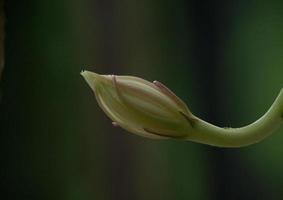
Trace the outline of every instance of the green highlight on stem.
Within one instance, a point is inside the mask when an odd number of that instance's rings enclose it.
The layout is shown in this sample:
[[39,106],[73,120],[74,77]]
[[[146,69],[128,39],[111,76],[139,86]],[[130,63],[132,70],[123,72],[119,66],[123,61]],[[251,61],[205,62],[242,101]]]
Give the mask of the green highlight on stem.
[[112,125],[121,127],[130,132],[138,135],[154,139],[170,139],[187,140],[214,146],[221,147],[241,147],[257,143],[269,135],[283,124],[283,88],[270,108],[260,119],[249,125],[238,128],[222,128],[209,123],[197,117],[191,113],[186,104],[169,89],[161,83],[157,81],[150,82],[140,78],[132,76],[101,75],[88,71],[82,71],[81,74],[94,92],[99,105],[108,117],[112,119]]

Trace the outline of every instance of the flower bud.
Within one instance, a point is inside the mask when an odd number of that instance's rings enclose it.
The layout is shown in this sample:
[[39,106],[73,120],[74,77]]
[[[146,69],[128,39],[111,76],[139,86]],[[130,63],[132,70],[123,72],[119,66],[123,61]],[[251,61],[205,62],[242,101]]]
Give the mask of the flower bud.
[[131,76],[100,75],[89,71],[84,71],[80,73],[94,92],[99,105],[107,115],[107,116],[113,120],[113,125],[122,127],[130,132],[143,136],[151,138],[184,138],[188,136],[194,125],[195,119],[185,104],[170,90],[158,81],[152,83],[140,78]]

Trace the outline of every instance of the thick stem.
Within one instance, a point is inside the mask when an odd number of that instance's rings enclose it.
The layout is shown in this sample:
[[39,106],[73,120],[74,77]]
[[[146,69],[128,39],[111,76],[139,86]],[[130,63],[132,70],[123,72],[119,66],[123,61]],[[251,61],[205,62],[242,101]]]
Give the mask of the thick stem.
[[249,125],[239,128],[221,128],[213,125],[198,118],[198,123],[196,123],[195,127],[195,132],[187,138],[192,141],[208,144],[213,146],[224,147],[237,147],[246,146],[251,144],[256,143],[268,136],[277,128],[283,123],[283,90],[282,88],[279,94],[270,108],[262,117],[253,123]]

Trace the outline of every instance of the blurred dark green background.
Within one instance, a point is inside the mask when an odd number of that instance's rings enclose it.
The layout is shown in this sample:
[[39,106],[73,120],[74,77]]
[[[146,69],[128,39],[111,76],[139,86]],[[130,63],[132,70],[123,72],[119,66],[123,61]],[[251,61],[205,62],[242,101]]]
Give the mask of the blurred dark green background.
[[283,127],[273,135],[259,144],[239,149],[220,149],[190,142],[166,141],[149,140],[112,127],[111,122],[99,108],[92,92],[79,74],[82,68],[104,74],[123,74],[139,76],[148,80],[160,80],[185,101],[196,115],[216,125],[237,127],[245,125],[259,118],[268,108],[283,85],[283,2],[279,0],[260,1],[250,0],[215,1],[203,0],[80,0],[17,1],[5,0],[6,22],[6,63],[1,82],[0,128],[1,132],[1,167],[0,176],[2,196],[7,195],[6,199],[51,200],[124,200],[128,199],[147,200],[174,200],[197,199],[201,200],[256,199],[283,199]]

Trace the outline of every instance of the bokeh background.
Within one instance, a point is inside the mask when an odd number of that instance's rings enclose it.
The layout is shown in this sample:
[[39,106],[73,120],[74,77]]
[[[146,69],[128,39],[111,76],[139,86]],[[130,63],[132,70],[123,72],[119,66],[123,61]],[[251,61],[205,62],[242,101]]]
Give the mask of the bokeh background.
[[6,0],[5,4],[6,20],[6,31],[5,44],[6,64],[2,75],[1,84],[0,128],[1,132],[1,167],[0,176],[2,197],[7,194],[6,199],[53,200],[123,200],[127,199],[148,200],[175,200],[196,199],[201,200],[256,199],[283,199],[283,131],[282,127],[272,136],[255,145],[239,149],[222,149],[189,142],[165,140],[159,141],[146,139],[111,126],[111,122],[99,108],[90,89],[79,74],[82,68],[103,74],[134,75],[150,80],[159,80],[169,87],[188,104],[194,114],[216,125],[236,127],[245,125],[257,119],[268,109],[283,85],[283,3],[279,0],[234,0],[230,1],[186,0],[52,0],[45,1],[29,0],[24,1]]

